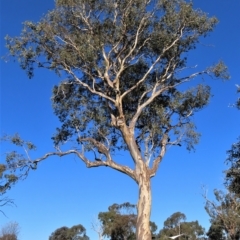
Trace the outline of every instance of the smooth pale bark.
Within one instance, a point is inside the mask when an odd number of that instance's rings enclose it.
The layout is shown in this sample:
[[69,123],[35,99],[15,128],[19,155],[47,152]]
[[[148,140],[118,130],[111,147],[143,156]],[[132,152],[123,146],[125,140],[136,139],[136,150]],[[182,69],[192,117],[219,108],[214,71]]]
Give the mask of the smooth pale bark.
[[150,240],[152,239],[150,227],[151,204],[151,186],[150,175],[147,167],[144,162],[141,162],[138,177],[139,194],[139,198],[137,206],[137,214],[136,235],[136,239],[139,240]]
[[131,155],[136,165],[136,168],[134,172],[134,179],[137,183],[139,188],[139,195],[137,207],[137,213],[136,234],[136,240],[150,240],[152,239],[150,227],[151,204],[151,177],[150,170],[143,158],[141,157],[141,153],[135,141],[133,132],[131,128],[129,130],[125,125],[121,128],[123,135],[124,139],[129,149]]

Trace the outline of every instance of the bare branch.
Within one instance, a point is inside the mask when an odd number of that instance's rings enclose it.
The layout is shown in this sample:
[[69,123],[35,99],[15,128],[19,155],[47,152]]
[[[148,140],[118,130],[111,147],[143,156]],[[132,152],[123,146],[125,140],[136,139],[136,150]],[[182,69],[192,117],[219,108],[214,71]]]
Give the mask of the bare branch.
[[[1,208],[5,206],[10,206],[15,205],[13,199],[7,198],[9,197],[5,197],[1,199],[0,200],[0,206]],[[7,217],[5,213],[0,208],[0,212],[6,217]]]
[[[103,93],[99,91],[97,91],[89,86],[89,85],[80,80],[73,72],[73,71],[68,68],[65,68],[65,70],[76,80],[76,84],[77,82],[78,84],[83,86],[87,89],[92,93],[100,96],[104,98],[109,100],[115,104],[115,100]],[[85,72],[84,70],[81,71]]]
[[96,218],[95,220],[94,218],[94,222],[91,222],[91,226],[93,226],[90,228],[98,234],[98,238],[99,240],[103,240],[104,239],[103,234],[103,227],[100,221]]
[[150,170],[150,177],[156,176],[155,175],[156,173],[159,165],[163,158],[166,152],[166,149],[168,140],[168,136],[167,132],[171,131],[169,130],[167,130],[162,139],[161,144],[161,148],[160,153],[157,158],[153,161],[153,165],[151,169]]
[[212,201],[207,198],[206,189],[203,194],[204,199],[206,200],[206,204],[205,208],[207,212],[212,219],[212,220],[216,220],[219,219],[225,232],[229,235],[231,239],[236,239],[234,238],[238,233],[240,221],[239,215],[240,213],[240,201],[238,197],[234,194],[230,192],[224,193],[221,191],[215,190],[214,193],[218,203]]
[[[85,164],[87,168],[97,167],[102,166],[107,166],[112,168],[125,174],[129,176],[135,180],[135,178],[133,170],[126,166],[125,166],[118,164],[111,159],[112,158],[105,160],[107,161],[91,161],[81,153],[78,151],[73,149],[63,152],[51,152],[47,153],[43,156],[34,160],[33,160],[29,162],[28,160],[28,165],[25,166],[27,169],[23,175],[27,175],[30,169],[35,169],[35,167],[33,167],[33,165],[43,161],[52,156],[57,156],[62,157],[67,155],[74,154],[78,156]],[[96,143],[99,149],[106,151],[105,147],[102,145],[98,143]],[[87,140],[91,141],[90,139]],[[108,157],[110,156],[108,155],[107,155]]]
[[109,60],[106,55],[104,48],[103,47],[102,51],[105,62],[106,63],[104,75],[104,79],[111,88],[113,88],[113,84],[109,77],[109,74],[108,73],[110,68],[110,64]]

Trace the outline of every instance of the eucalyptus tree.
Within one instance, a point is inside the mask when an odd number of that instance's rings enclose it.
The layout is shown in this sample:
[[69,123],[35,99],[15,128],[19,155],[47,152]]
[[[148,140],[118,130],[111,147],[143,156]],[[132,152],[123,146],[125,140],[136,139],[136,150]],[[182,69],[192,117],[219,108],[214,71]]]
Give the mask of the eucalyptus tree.
[[211,224],[207,233],[206,234],[209,238],[211,240],[216,240],[214,239],[222,240],[226,240],[226,238],[223,226],[222,227],[222,223],[220,219],[215,219],[217,220],[211,221]]
[[55,230],[51,235],[49,238],[49,240],[89,240],[89,238],[86,234],[86,229],[80,224],[76,225],[75,225],[70,228],[64,226]]
[[226,176],[225,177],[226,181],[226,185],[229,190],[234,193],[240,196],[240,137],[239,137],[236,143],[232,144],[232,145],[231,149],[227,151],[228,155],[226,162],[229,164],[230,164],[230,168],[225,172]]
[[[54,111],[62,123],[53,138],[57,150],[36,159],[24,158],[18,163],[18,155],[14,156],[8,161],[12,167],[25,168],[26,174],[32,168],[36,168],[37,164],[53,155],[62,156],[73,154],[79,157],[88,168],[106,166],[126,174],[135,181],[139,189],[139,193],[136,235],[138,239],[151,240],[151,233],[149,223],[151,208],[151,179],[156,173],[168,147],[185,145],[190,150],[198,141],[199,136],[192,121],[192,116],[199,110],[208,104],[211,89],[203,84],[187,84],[200,76],[210,76],[223,79],[229,79],[226,66],[221,62],[203,69],[189,66],[187,62],[186,53],[195,48],[200,38],[207,36],[214,28],[218,21],[215,17],[209,17],[199,9],[195,10],[192,3],[180,0],[56,0],[55,9],[49,12],[37,23],[26,21],[20,37],[6,37],[7,45],[10,55],[18,59],[22,68],[26,70],[29,77],[33,77],[34,68],[44,68],[55,71],[63,80],[53,88],[52,102]],[[118,162],[113,154],[119,151],[125,151],[129,153],[129,165],[123,165]],[[77,145],[65,151],[61,151],[61,144],[74,140]],[[24,146],[25,142],[19,138],[20,145]]]
[[[240,137],[239,137],[236,142],[232,144],[231,149],[227,151],[228,156],[226,160],[226,163],[230,165],[229,169],[225,172],[226,187],[232,192],[233,192],[239,196],[240,196]],[[240,110],[240,98],[238,98],[235,105],[234,106],[238,109]],[[239,85],[235,85],[237,86],[237,92],[240,93],[240,87]]]
[[159,232],[159,239],[166,239],[170,237],[179,235],[183,233],[185,233],[181,231],[181,226],[186,220],[186,215],[180,212],[176,212],[174,213],[164,221],[164,227]]
[[[127,203],[120,204],[116,204],[116,203],[108,207],[108,211],[106,212],[101,212],[98,214],[98,218],[100,221],[102,225],[103,232],[103,236],[107,236],[108,237],[112,240],[135,240],[136,238],[136,222],[137,218],[136,209],[136,205],[125,202]],[[157,229],[157,225],[153,222],[150,221],[150,226],[152,237],[155,236],[155,233]]]
[[[211,225],[207,234],[211,239],[224,239],[228,238],[233,239],[239,239],[240,235],[240,172],[240,138],[238,138],[236,143],[232,144],[231,149],[227,151],[227,156],[226,163],[230,165],[229,169],[225,171],[225,185],[228,191],[225,194],[223,191],[215,190],[214,193],[217,203],[208,199],[205,193],[206,204],[205,208],[210,217]],[[234,105],[237,109],[240,109],[240,98],[239,97]],[[240,93],[240,88],[237,84],[237,92]]]
[[16,240],[20,239],[18,237],[20,230],[19,224],[16,222],[11,222],[7,224],[0,229],[0,240]]
[[5,206],[14,204],[13,203],[13,200],[7,197],[4,197],[5,194],[7,190],[9,190],[14,183],[18,180],[18,177],[14,174],[8,171],[7,172],[8,168],[6,165],[7,164],[0,164],[0,197],[1,195],[0,202],[0,212],[4,214],[5,215],[3,210],[1,209]]
[[135,212],[136,206],[127,202],[128,203],[118,204],[114,204],[108,207],[108,211],[106,212],[101,212],[98,214],[98,218],[102,224],[103,228],[103,235],[108,237],[112,240],[132,240],[136,239],[135,233],[136,223],[136,216]]
[[234,240],[238,240],[240,237],[240,197],[235,194],[231,192],[225,193],[224,192],[219,190],[215,190],[214,193],[215,197],[217,201],[212,201],[206,198],[206,194],[205,197],[206,203],[205,208],[211,219],[210,220],[212,224],[212,229],[210,229],[209,233],[214,233],[214,229],[215,230],[217,235],[221,233],[225,233],[223,234],[223,238],[225,234],[229,239]]
[[187,222],[185,214],[184,214],[180,212],[176,212],[169,217],[164,221],[164,227],[160,231],[157,239],[161,240],[168,239],[172,237],[177,239],[194,239],[192,240],[202,239],[205,231],[203,227],[196,221]]
[[[240,97],[239,97],[236,102],[236,104],[235,104],[238,109],[240,110]],[[240,86],[238,85],[236,85],[237,89],[237,93],[240,93]]]

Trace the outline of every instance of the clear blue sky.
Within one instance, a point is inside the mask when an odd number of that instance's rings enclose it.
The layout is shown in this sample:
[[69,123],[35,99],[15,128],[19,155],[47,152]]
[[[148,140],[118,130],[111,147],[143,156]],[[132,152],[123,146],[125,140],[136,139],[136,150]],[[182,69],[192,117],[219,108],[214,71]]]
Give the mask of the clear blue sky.
[[[173,213],[179,211],[185,213],[188,221],[197,220],[208,230],[209,224],[209,218],[204,209],[201,186],[206,185],[209,190],[209,197],[212,197],[212,189],[223,187],[223,170],[227,168],[224,163],[226,152],[237,138],[240,133],[240,112],[228,106],[236,101],[237,97],[235,84],[239,84],[240,68],[240,22],[239,18],[240,0],[195,0],[195,7],[200,8],[211,16],[215,15],[219,18],[220,22],[214,32],[199,45],[198,49],[189,54],[191,64],[203,68],[214,63],[221,59],[227,64],[232,78],[229,82],[206,79],[207,83],[211,86],[213,95],[210,105],[195,115],[194,119],[202,135],[200,143],[196,147],[196,152],[189,152],[183,148],[171,148],[164,159],[156,176],[152,181],[153,200],[152,207],[152,219],[161,230],[163,221]],[[81,224],[87,229],[87,234],[93,240],[97,239],[97,234],[91,230],[91,223],[100,211],[106,211],[111,204],[127,202],[136,203],[138,195],[137,185],[128,177],[116,171],[106,168],[87,169],[82,162],[73,156],[62,158],[51,158],[41,163],[36,172],[31,172],[26,180],[15,185],[7,195],[15,200],[16,207],[7,207],[3,208],[8,218],[0,214],[0,226],[10,221],[17,221],[21,227],[20,240],[46,240],[53,231],[60,227]],[[38,150],[34,153],[33,158],[53,149],[53,143],[50,139],[59,123],[57,118],[52,111],[50,98],[52,88],[59,80],[54,74],[45,70],[37,70],[33,79],[29,80],[24,71],[20,69],[18,63],[11,61],[7,63],[1,61],[0,77],[1,85],[1,134],[6,133],[11,134],[18,132],[24,139],[31,140],[38,146]],[[46,12],[54,7],[54,0],[0,0],[1,8],[1,55],[6,54],[4,35],[16,36],[20,33],[23,21],[28,20],[38,21]],[[2,145],[1,152],[1,160],[4,156],[4,152],[12,149]]]

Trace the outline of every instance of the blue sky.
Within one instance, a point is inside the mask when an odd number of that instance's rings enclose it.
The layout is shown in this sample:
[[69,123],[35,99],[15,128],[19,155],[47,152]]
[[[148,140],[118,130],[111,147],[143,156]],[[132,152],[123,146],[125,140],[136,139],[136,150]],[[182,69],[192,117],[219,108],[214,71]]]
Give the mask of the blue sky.
[[[200,142],[196,147],[196,151],[190,153],[183,148],[171,148],[166,155],[155,178],[152,179],[152,194],[153,198],[151,218],[161,230],[164,220],[177,210],[186,214],[188,221],[197,220],[208,230],[209,224],[209,218],[204,209],[201,186],[206,185],[208,189],[208,195],[212,198],[212,189],[223,187],[223,170],[227,168],[224,163],[226,152],[239,135],[240,112],[228,106],[236,101],[237,97],[235,84],[240,84],[240,36],[239,32],[240,26],[239,14],[240,6],[240,0],[195,0],[195,7],[200,8],[211,16],[216,15],[220,22],[213,33],[201,42],[196,50],[189,54],[190,63],[193,65],[197,64],[201,69],[222,59],[229,68],[231,80],[226,82],[206,78],[206,82],[211,86],[213,96],[208,106],[194,116],[194,120],[202,136]],[[80,160],[72,156],[61,158],[51,158],[41,163],[36,171],[30,173],[27,179],[15,185],[7,195],[15,200],[16,207],[7,207],[3,208],[8,218],[0,214],[0,226],[10,221],[17,221],[21,227],[20,240],[46,240],[54,230],[62,226],[71,226],[81,223],[87,230],[87,235],[93,240],[97,239],[97,234],[91,230],[91,224],[100,211],[106,211],[108,207],[114,203],[122,203],[127,201],[133,203],[137,202],[138,192],[137,185],[128,177],[118,172],[107,168],[87,169]],[[18,63],[11,61],[7,63],[1,60],[0,78],[1,96],[1,134],[5,133],[12,134],[17,132],[25,139],[33,141],[39,147],[32,157],[37,157],[53,149],[51,137],[59,123],[57,117],[53,114],[50,100],[52,87],[60,81],[53,73],[46,70],[37,70],[33,79],[29,80],[24,71],[20,69]],[[24,20],[38,21],[46,12],[54,7],[54,0],[1,0],[1,52],[1,56],[6,54],[4,37],[7,33],[11,36],[19,36]],[[4,156],[4,152],[11,150],[10,146],[1,146],[1,160]]]

